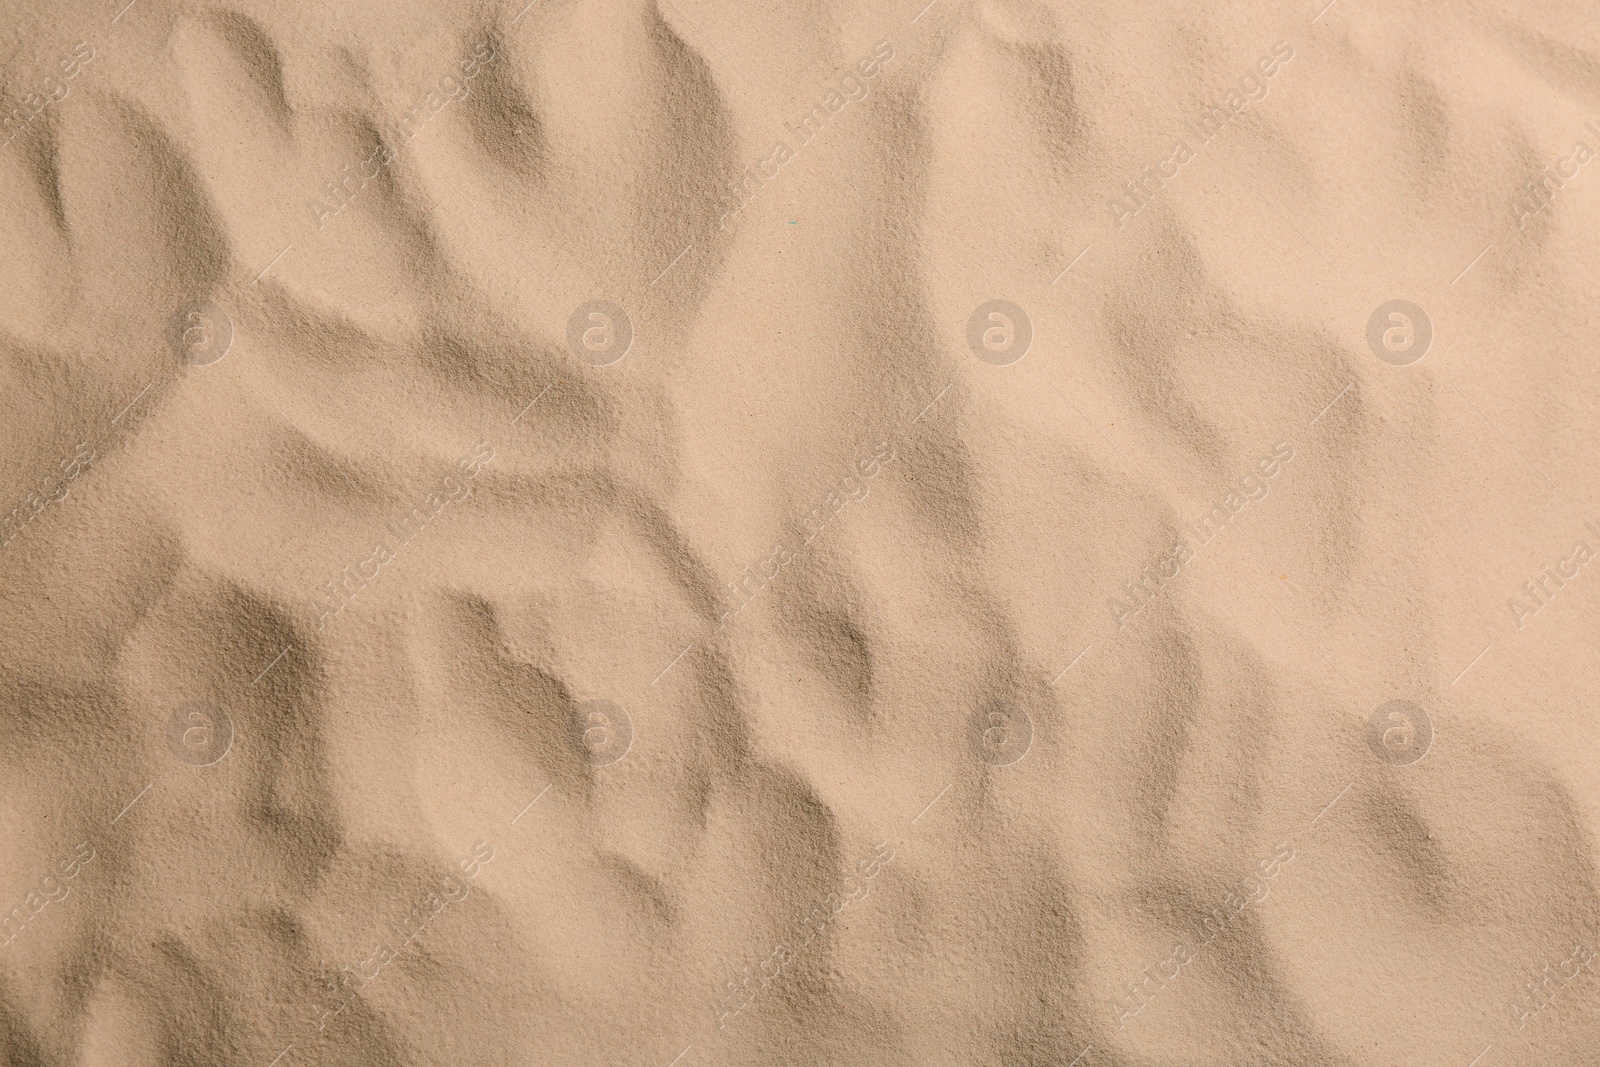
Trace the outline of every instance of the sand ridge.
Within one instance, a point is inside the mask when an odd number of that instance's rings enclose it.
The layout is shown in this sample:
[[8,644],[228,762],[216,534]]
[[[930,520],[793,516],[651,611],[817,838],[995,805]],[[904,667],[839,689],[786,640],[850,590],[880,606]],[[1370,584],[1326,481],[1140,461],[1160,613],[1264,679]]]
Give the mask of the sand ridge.
[[1583,579],[1594,532],[1595,193],[1587,181],[1600,42],[1582,5],[1373,8],[1343,0],[1128,7],[1047,0],[777,5],[675,0],[204,6],[12,4],[0,69],[0,345],[5,350],[0,515],[0,835],[0,1060],[8,1064],[607,1064],[1500,1065],[1591,1062],[1600,1032],[1595,840],[1600,729],[1586,713],[1599,591]]

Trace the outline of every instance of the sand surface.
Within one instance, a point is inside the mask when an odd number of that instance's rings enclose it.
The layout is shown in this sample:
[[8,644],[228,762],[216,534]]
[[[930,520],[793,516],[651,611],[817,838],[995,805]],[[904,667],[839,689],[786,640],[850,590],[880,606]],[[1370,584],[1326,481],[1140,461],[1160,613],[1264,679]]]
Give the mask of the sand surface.
[[937,1067],[1495,1067],[1600,1064],[1600,667],[1600,378],[1600,34],[1591,4],[1288,2],[524,0],[501,3],[3,1],[0,19],[0,939],[0,1066],[539,1065]]

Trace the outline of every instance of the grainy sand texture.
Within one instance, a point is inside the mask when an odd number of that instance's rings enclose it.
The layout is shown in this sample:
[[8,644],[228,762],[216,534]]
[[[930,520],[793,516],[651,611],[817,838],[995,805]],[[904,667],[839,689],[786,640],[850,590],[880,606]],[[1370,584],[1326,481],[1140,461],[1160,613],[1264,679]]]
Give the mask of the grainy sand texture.
[[0,0],[0,1067],[536,1067],[1594,1067],[1600,1063],[1600,666],[1600,248],[1600,34],[1592,2],[1319,0],[476,0]]

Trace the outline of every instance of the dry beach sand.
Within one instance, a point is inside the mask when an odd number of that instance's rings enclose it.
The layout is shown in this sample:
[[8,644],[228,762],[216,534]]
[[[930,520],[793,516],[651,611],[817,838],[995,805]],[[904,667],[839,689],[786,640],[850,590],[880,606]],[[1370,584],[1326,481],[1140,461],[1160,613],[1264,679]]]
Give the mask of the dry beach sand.
[[818,1065],[1167,1067],[1600,1065],[1600,765],[1597,229],[1600,201],[1600,33],[1588,4],[1238,2],[538,0],[496,4],[4,0],[0,10],[0,474],[0,1065]]

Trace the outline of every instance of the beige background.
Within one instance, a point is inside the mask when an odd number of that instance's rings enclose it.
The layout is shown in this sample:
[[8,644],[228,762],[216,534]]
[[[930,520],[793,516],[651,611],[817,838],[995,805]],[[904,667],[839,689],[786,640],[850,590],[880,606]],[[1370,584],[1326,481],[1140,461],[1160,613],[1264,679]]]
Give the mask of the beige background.
[[[0,152],[0,463],[8,508],[0,596],[0,1063],[217,1064],[1441,1065],[1590,1064],[1600,1041],[1595,867],[1600,723],[1592,714],[1600,580],[1585,563],[1532,616],[1507,606],[1542,570],[1600,547],[1594,431],[1599,163],[1582,166],[1520,227],[1518,201],[1600,123],[1600,39],[1587,5],[1051,2],[747,3],[538,0],[533,4],[18,3],[0,14],[3,98],[21,130]],[[1420,306],[1433,327],[1426,355],[1397,367],[1368,349],[1368,317],[1391,299]],[[1424,708],[1434,735],[1421,761],[1397,766],[1368,744],[1368,718],[1396,698]],[[1033,333],[1023,358],[997,366],[968,347],[969,318],[990,299],[1019,306]],[[622,308],[633,338],[611,364],[569,346],[569,318],[589,300]],[[1291,53],[1208,144],[1183,127],[1281,47]],[[1180,565],[1121,627],[1109,604],[1184,541]],[[1187,155],[1131,218],[1110,201],[1184,140]],[[1204,544],[1185,527],[1222,501],[1227,528]],[[1280,443],[1293,457],[1256,483],[1251,472]],[[216,362],[204,329],[232,333]]]

